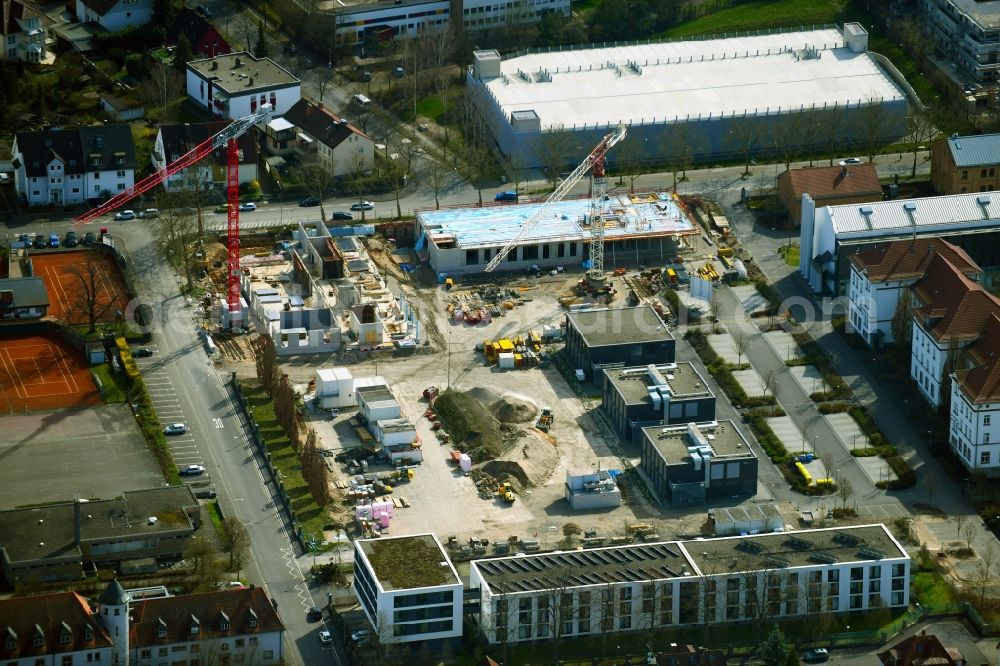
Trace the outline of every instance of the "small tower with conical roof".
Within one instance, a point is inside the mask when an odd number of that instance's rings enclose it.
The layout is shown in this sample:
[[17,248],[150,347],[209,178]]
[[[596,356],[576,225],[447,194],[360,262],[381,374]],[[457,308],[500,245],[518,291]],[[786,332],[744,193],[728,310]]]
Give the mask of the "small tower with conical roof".
[[110,636],[112,641],[113,666],[129,666],[129,605],[130,597],[117,580],[113,580],[108,586],[99,599],[99,618]]

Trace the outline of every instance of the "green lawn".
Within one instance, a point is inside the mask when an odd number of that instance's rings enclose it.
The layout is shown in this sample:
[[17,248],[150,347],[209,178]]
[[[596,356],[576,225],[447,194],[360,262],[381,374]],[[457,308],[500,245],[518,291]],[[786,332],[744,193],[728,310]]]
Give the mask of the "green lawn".
[[113,373],[108,362],[91,368],[92,372],[98,380],[103,389],[104,395],[104,399],[106,403],[122,403],[126,401],[128,388],[127,379],[124,373]]
[[322,540],[322,530],[327,521],[327,512],[315,502],[301,473],[300,459],[292,447],[282,427],[276,420],[272,402],[262,390],[254,386],[241,384],[242,391],[258,425],[273,464],[276,468],[289,496],[293,513],[307,536]]
[[919,571],[914,576],[912,591],[915,600],[924,605],[935,604],[948,604],[957,600],[951,589],[943,578],[934,572],[924,571]]
[[781,251],[786,264],[791,267],[798,267],[800,256],[800,248],[798,244],[790,244],[792,245],[783,247]]
[[662,37],[681,37],[753,31],[771,28],[788,28],[836,23],[844,7],[844,0],[755,0],[713,13],[673,27],[662,33]]
[[208,505],[208,514],[217,534],[221,537],[223,534],[223,521],[219,505],[218,500],[213,500]]

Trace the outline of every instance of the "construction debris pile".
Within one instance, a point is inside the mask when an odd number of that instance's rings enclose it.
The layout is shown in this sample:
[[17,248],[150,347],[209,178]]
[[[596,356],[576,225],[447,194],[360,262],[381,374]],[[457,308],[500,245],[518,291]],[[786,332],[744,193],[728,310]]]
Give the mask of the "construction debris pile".
[[486,285],[475,291],[465,291],[449,294],[445,300],[448,315],[455,322],[463,322],[473,325],[483,323],[488,324],[495,318],[502,317],[505,312],[532,300],[524,295],[525,292],[535,288],[530,286],[500,287],[493,285]]

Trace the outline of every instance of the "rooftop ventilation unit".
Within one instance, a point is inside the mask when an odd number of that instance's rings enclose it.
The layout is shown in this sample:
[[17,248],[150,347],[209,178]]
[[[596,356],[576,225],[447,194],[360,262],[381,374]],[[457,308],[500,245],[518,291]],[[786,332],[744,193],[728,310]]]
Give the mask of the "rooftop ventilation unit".
[[790,537],[785,543],[790,547],[796,550],[803,551],[812,549],[812,544],[804,539],[797,537]]
[[983,206],[988,206],[991,202],[990,196],[985,194],[977,196],[977,203]]
[[807,558],[811,561],[823,564],[831,564],[837,561],[836,557],[828,553],[813,553]]
[[906,201],[903,206],[905,210],[912,212],[916,211],[917,205],[915,201]]
[[843,533],[837,533],[831,539],[836,543],[848,546],[853,546],[861,543],[861,539],[855,535]]
[[886,553],[874,548],[863,548],[858,551],[859,555],[866,558],[878,560],[885,559]]
[[764,559],[764,563],[770,566],[777,568],[785,568],[791,565],[791,561],[783,557],[775,556],[769,556]]
[[736,545],[736,549],[747,553],[754,554],[760,553],[763,549],[763,547],[760,543],[753,541],[741,541]]
[[864,205],[859,208],[859,213],[866,216],[868,215],[872,215],[874,211],[872,207],[868,205]]

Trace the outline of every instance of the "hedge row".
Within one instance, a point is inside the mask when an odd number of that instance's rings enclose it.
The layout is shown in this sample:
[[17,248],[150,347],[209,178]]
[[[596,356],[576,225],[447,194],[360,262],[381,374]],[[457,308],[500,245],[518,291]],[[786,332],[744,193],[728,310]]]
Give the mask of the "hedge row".
[[822,375],[827,388],[821,395],[823,400],[833,400],[848,399],[852,396],[852,392],[843,379],[836,371],[829,359],[812,337],[807,333],[803,331],[792,334],[794,338],[806,357],[810,358]]
[[849,403],[842,401],[836,401],[832,402],[822,402],[816,407],[821,414],[830,414],[847,412],[850,407]]
[[754,280],[754,285],[757,290],[769,303],[769,307],[765,313],[769,315],[775,314],[778,310],[783,299],[777,290],[763,278],[758,278]]
[[916,485],[917,480],[915,471],[903,457],[899,455],[885,457],[886,462],[896,474],[898,478],[891,481],[881,481],[876,484],[878,487],[890,490],[900,490],[912,488]]
[[709,372],[715,379],[732,404],[739,408],[752,408],[775,405],[777,401],[773,395],[749,397],[732,374],[732,365],[725,362],[712,348],[703,332],[699,329],[690,329],[685,333],[685,337],[705,364]]
[[789,453],[782,442],[774,433],[767,422],[767,418],[772,415],[765,410],[754,410],[744,415],[744,420],[749,426],[761,447],[768,456],[776,465],[780,465],[790,459]]
[[853,406],[848,411],[864,433],[869,437],[869,450],[876,449],[879,456],[883,458],[898,478],[891,481],[881,481],[876,484],[879,488],[894,490],[901,490],[911,488],[916,484],[916,473],[910,465],[898,452],[895,446],[888,442],[867,410],[861,406]]

